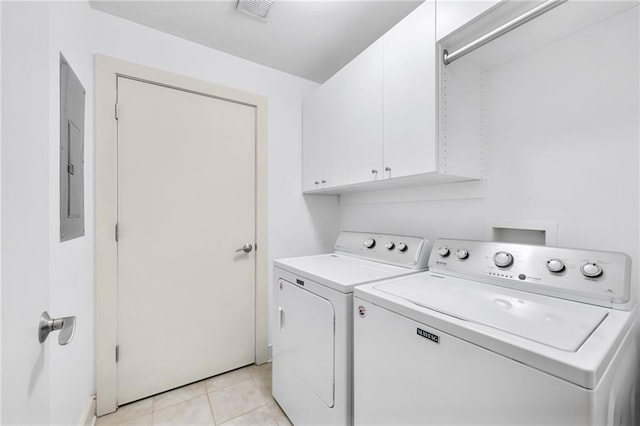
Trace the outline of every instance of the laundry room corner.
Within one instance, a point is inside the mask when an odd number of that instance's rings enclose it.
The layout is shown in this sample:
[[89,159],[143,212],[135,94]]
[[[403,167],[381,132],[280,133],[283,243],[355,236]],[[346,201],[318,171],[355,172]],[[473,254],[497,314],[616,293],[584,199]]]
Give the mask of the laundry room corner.
[[[455,190],[460,184],[443,184],[442,192],[460,195],[437,198],[430,194],[438,191],[417,187],[403,189],[402,197],[381,191],[346,196],[340,206],[341,228],[357,230],[377,229],[392,233],[422,234],[431,240],[442,236],[481,240],[492,239],[492,227],[501,224],[523,224],[540,221],[557,225],[557,245],[626,252],[636,261],[640,255],[638,155],[640,96],[638,86],[639,28],[638,7],[633,7],[578,31],[541,48],[489,66],[484,75],[483,100],[483,134],[486,193],[478,197]],[[637,261],[632,264],[633,294],[640,292],[640,270]],[[608,62],[615,48],[616,66]]]

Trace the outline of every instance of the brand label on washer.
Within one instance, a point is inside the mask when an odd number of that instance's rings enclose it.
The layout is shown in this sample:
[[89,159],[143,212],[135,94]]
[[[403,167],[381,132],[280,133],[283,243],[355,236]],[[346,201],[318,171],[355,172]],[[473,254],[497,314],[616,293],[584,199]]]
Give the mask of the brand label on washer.
[[299,279],[296,279],[296,283],[299,285],[305,286],[304,285],[304,281]]
[[439,336],[428,332],[419,328],[417,328],[417,334],[424,338],[425,338],[438,344],[439,344]]

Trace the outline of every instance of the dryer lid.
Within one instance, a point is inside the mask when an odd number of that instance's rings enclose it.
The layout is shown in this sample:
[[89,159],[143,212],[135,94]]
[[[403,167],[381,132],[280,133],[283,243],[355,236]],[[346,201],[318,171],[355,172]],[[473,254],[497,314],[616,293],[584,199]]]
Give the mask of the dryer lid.
[[274,265],[298,275],[302,276],[344,293],[351,293],[356,285],[397,277],[418,272],[415,269],[400,267],[362,259],[352,256],[337,254],[326,254],[310,256],[275,260]]
[[581,303],[483,284],[453,277],[447,277],[431,274],[426,280],[410,280],[377,285],[376,289],[402,298],[419,306],[467,321],[487,326],[564,351],[576,352],[606,317],[607,309]]

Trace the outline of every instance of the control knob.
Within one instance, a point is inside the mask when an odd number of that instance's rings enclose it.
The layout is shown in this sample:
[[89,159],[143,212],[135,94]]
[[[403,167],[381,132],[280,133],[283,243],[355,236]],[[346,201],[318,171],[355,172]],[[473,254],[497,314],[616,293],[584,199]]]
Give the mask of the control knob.
[[375,240],[372,238],[368,239],[363,242],[364,247],[368,248],[369,249],[373,248],[375,245]]
[[385,244],[385,248],[387,248],[389,250],[393,250],[395,246],[396,245],[392,242],[388,242]]
[[458,249],[456,252],[456,256],[460,259],[462,260],[468,258],[469,254],[468,250],[464,249]]
[[563,262],[559,259],[549,259],[547,262],[546,266],[549,272],[558,273],[564,270],[565,266]]
[[589,262],[591,263],[586,263],[581,267],[581,271],[585,277],[595,278],[598,277],[602,274],[603,270],[602,270],[601,266],[594,262]]
[[404,243],[402,242],[397,245],[398,250],[402,252],[406,251],[408,248],[408,246]]
[[442,257],[447,257],[450,253],[450,251],[448,247],[444,246],[439,248],[438,249],[438,254]]
[[510,253],[502,251],[501,251],[494,253],[493,258],[494,264],[499,267],[504,268],[510,266],[513,262],[513,257]]

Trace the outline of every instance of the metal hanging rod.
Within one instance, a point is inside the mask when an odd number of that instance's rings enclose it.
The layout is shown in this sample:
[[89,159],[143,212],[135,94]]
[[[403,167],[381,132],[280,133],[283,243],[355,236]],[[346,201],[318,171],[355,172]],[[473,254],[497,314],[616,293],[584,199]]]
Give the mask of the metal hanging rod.
[[569,0],[548,0],[527,12],[497,28],[474,41],[451,53],[446,50],[443,53],[443,61],[445,65],[449,64],[484,45],[515,29],[529,21],[539,16],[568,1]]

